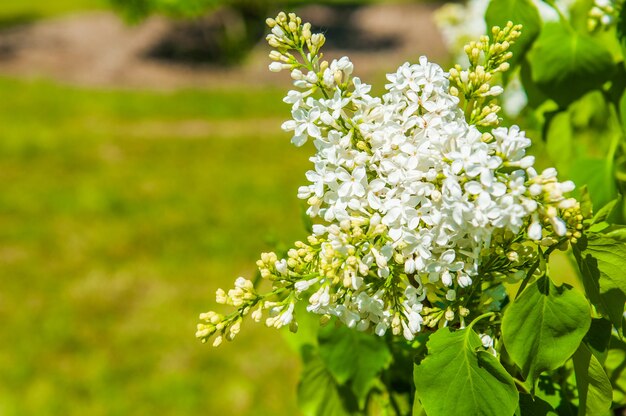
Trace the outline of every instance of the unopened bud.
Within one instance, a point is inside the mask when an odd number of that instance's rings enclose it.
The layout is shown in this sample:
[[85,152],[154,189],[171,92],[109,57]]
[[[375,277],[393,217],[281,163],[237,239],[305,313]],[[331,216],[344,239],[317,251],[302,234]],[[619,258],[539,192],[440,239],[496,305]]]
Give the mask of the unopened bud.
[[445,315],[444,315],[446,320],[449,321],[453,321],[455,316],[454,311],[450,310],[452,309],[447,309],[449,310],[446,310]]

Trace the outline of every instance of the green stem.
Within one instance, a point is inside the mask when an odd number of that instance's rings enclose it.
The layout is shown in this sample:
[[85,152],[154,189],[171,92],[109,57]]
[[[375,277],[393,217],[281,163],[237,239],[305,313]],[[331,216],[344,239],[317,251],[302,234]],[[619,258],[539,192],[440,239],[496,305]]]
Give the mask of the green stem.
[[384,381],[383,381],[387,390],[388,398],[389,398],[389,402],[394,411],[397,416],[402,416],[403,414],[399,405],[392,393],[393,391],[389,378],[390,377],[383,377]]
[[538,259],[529,269],[525,277],[517,291],[516,296],[515,294],[514,300],[515,298],[516,300],[526,287],[532,276],[538,267],[540,263],[540,259]]
[[[623,134],[614,134],[610,144],[609,150],[606,156],[605,166],[606,172],[610,177],[614,176],[615,157],[620,144],[626,136],[622,133]],[[613,120],[619,120],[619,116],[614,104],[610,104],[609,107],[611,114]],[[621,130],[621,126],[618,126],[618,129]],[[612,124],[616,124],[615,122]]]
[[523,382],[515,378],[513,378],[514,381],[518,388],[522,390],[524,393],[529,394],[530,394],[530,392]]
[[467,329],[471,329],[477,322],[487,317],[495,316],[497,314],[494,312],[487,312],[475,318],[467,327]]
[[465,111],[465,117],[468,123],[472,122],[471,121],[471,115],[473,111],[474,107],[474,103],[475,103],[474,99],[470,97],[469,99],[467,98],[466,97],[467,103],[467,105]]

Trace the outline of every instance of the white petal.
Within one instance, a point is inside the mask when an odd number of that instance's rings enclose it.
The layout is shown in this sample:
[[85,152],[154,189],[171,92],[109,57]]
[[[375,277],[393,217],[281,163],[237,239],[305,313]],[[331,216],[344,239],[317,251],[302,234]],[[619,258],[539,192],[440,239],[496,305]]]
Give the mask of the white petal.
[[533,222],[529,227],[527,232],[529,238],[536,241],[541,240],[542,236],[542,228],[540,223],[538,222]]

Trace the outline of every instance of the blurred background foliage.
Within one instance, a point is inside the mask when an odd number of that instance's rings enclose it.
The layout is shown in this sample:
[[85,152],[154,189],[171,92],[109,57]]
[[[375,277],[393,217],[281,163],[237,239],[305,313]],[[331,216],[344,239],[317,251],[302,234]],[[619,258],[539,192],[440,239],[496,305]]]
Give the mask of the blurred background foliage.
[[265,19],[269,16],[275,16],[279,10],[290,10],[313,3],[338,7],[352,7],[387,2],[383,0],[319,0],[315,1],[305,0],[109,0],[112,6],[130,22],[138,22],[154,14],[190,20],[183,30],[194,32],[192,45],[187,42],[179,42],[167,45],[160,53],[167,56],[202,62],[218,62],[226,65],[240,63],[263,35],[265,28]]
[[[0,344],[0,415],[138,414],[293,414],[298,362],[277,337],[268,336],[262,325],[250,329],[239,342],[218,350],[209,349],[194,338],[196,315],[205,309],[216,287],[228,285],[236,275],[252,275],[259,251],[273,247],[275,241],[292,241],[301,235],[299,205],[293,196],[306,168],[306,155],[291,148],[279,132],[278,108],[265,102],[281,103],[277,91],[213,91],[162,93],[83,90],[49,83],[0,79],[0,133],[0,182],[0,335],[5,341]],[[207,125],[186,127],[187,120],[203,120]],[[256,129],[260,122],[268,128]]]
[[[159,92],[107,90],[66,86],[45,80],[22,80],[0,77],[0,323],[0,415],[70,415],[295,414],[295,390],[299,365],[296,355],[273,332],[259,325],[242,334],[242,341],[214,351],[194,339],[197,315],[206,308],[217,286],[228,286],[236,275],[254,275],[254,263],[260,252],[274,247],[276,241],[290,242],[303,236],[299,202],[293,197],[306,169],[306,154],[291,147],[279,127],[287,108],[281,103],[282,91],[270,88]],[[107,7],[99,0],[35,1],[0,1],[0,15],[5,22],[47,18],[60,13]]]
[[0,27],[12,26],[18,24],[68,13],[80,11],[103,9],[109,6],[108,0],[61,0],[49,1],[27,0],[7,0],[0,3]]

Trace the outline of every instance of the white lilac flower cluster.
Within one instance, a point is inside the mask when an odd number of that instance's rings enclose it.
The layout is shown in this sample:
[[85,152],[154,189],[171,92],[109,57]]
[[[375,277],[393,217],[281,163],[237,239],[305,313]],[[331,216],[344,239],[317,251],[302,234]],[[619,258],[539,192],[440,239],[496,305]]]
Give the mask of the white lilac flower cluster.
[[[380,98],[370,95],[370,87],[352,75],[353,65],[346,57],[330,62],[322,61],[318,52],[324,41],[323,35],[312,35],[308,23],[303,25],[297,16],[281,14],[270,20],[273,70],[290,70],[297,90],[289,91],[284,101],[292,105],[292,119],[282,124],[298,147],[311,140],[317,153],[310,159],[314,166],[306,175],[309,183],[299,189],[298,196],[308,202],[308,214],[318,221],[306,243],[298,241],[283,260],[273,253],[264,253],[257,263],[262,277],[272,282],[272,292],[259,295],[249,280],[239,278],[231,292],[218,291],[217,302],[238,308],[227,317],[213,312],[201,315],[197,336],[204,340],[216,334],[216,344],[237,334],[242,317],[249,314],[259,322],[267,312],[267,326],[297,328],[294,312],[297,301],[307,302],[307,311],[322,315],[324,321],[335,316],[347,326],[383,336],[388,330],[411,341],[425,326],[460,325],[480,305],[496,309],[504,295],[491,287],[503,279],[521,279],[533,260],[536,244],[550,245],[580,236],[581,218],[576,200],[564,196],[575,187],[571,182],[558,182],[554,168],[537,173],[533,167],[534,158],[525,154],[531,142],[517,126],[482,129],[468,122],[458,97],[451,93],[449,74],[422,56],[417,64],[406,63],[387,76],[386,93]],[[494,46],[487,44],[480,47],[495,52],[484,66],[474,65],[466,75],[468,86],[479,72],[507,69],[501,62],[513,34],[511,24],[502,36],[494,29],[494,38],[503,41]],[[498,95],[478,84],[470,96]]]

